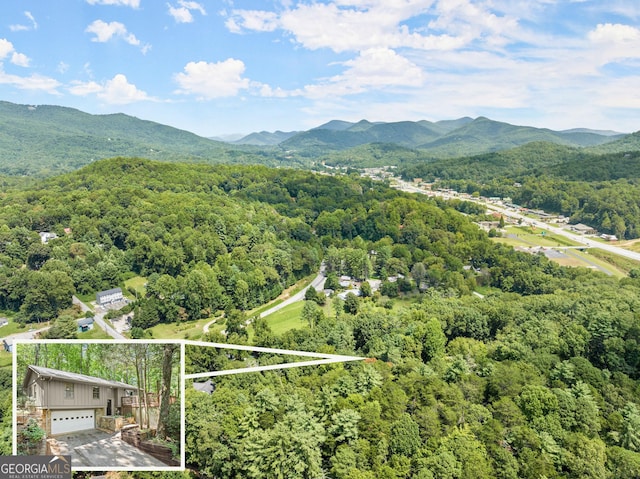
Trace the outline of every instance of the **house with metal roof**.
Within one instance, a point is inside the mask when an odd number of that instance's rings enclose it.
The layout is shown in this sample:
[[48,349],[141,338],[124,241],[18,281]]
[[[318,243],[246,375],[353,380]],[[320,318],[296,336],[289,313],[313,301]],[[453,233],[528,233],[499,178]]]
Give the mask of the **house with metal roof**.
[[99,417],[115,415],[121,408],[123,399],[137,394],[137,387],[126,383],[60,370],[37,366],[29,365],[22,385],[24,393],[42,414],[42,423],[47,434],[53,435],[73,432],[95,428]]
[[94,324],[94,318],[92,317],[86,317],[77,320],[78,330],[78,332],[84,332],[88,331],[93,328]]

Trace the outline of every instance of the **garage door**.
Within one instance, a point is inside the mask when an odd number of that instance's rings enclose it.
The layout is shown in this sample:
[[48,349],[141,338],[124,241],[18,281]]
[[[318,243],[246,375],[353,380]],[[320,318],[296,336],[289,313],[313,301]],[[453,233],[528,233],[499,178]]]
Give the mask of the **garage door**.
[[90,409],[88,410],[66,410],[52,411],[51,418],[51,434],[60,434],[95,428],[94,410]]

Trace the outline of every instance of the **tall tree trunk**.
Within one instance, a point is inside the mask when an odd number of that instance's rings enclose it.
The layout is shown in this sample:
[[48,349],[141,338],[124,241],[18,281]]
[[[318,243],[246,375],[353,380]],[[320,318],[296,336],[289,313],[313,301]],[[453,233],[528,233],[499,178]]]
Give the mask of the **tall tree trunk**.
[[167,435],[167,425],[169,413],[170,399],[171,383],[173,356],[178,346],[177,344],[168,343],[164,345],[162,365],[162,379],[160,391],[160,408],[157,433],[158,437],[166,439]]
[[151,428],[150,421],[149,407],[148,394],[150,390],[148,381],[149,369],[148,362],[149,350],[147,345],[145,344],[143,349],[144,353],[143,358],[143,381],[145,388],[145,415],[147,428]]

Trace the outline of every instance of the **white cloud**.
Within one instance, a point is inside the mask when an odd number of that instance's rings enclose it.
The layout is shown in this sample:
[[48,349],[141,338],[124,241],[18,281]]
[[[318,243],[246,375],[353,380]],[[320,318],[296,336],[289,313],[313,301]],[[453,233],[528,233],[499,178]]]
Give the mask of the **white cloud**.
[[640,29],[627,25],[606,23],[608,24],[600,24],[593,30],[588,33],[587,38],[591,42],[592,52],[590,56],[589,61],[602,65],[623,59],[640,58]]
[[52,78],[34,74],[27,77],[23,77],[16,75],[8,74],[2,70],[2,64],[0,64],[0,84],[7,84],[23,90],[36,90],[43,91],[50,94],[58,95],[60,94],[57,90],[61,85],[58,81]]
[[[399,48],[404,47],[423,50],[448,50],[464,47],[477,40],[490,45],[500,46],[520,37],[524,34],[515,16],[495,13],[484,4],[474,3],[469,0],[339,0],[327,3],[299,4],[280,13],[252,10],[233,10],[226,22],[227,29],[235,33],[240,33],[244,30],[261,32],[281,29],[284,33],[292,36],[296,42],[311,50],[328,48],[336,52],[359,51],[374,48]],[[407,22],[421,15],[425,16],[411,28]]]
[[14,51],[14,47],[12,43],[6,39],[0,38],[0,60],[4,59],[5,58],[11,53]]
[[57,71],[62,74],[66,73],[69,67],[69,65],[62,61],[58,63],[57,70]]
[[14,24],[9,26],[10,30],[15,32],[18,31],[22,31],[35,30],[39,27],[33,15],[29,11],[25,11],[24,14],[30,22],[30,25]]
[[30,63],[30,59],[25,55],[21,53],[14,52],[12,53],[11,62],[12,64],[23,67],[28,67]]
[[196,95],[201,99],[211,100],[211,99],[236,96],[242,90],[249,88],[251,82],[242,76],[245,70],[245,66],[243,62],[236,59],[230,58],[226,60],[214,63],[210,63],[202,61],[198,62],[189,62],[184,68],[184,72],[175,74],[174,78],[180,88],[175,92],[181,94],[191,94]]
[[588,37],[592,42],[597,43],[632,44],[636,43],[640,41],[640,29],[628,25],[607,23],[605,24],[598,24],[596,28],[590,32],[589,31]]
[[136,38],[134,34],[128,32],[124,24],[117,22],[113,22],[107,23],[101,20],[96,20],[89,25],[85,30],[85,32],[94,34],[96,36],[91,40],[94,42],[98,42],[102,43],[110,41],[114,37],[121,38],[126,42],[135,46],[140,46],[140,41]]
[[86,82],[73,82],[71,87],[69,88],[69,92],[78,96],[85,96],[94,94],[100,99],[109,104],[115,104],[120,105],[144,101],[159,101],[152,97],[148,96],[146,92],[140,90],[133,84],[129,83],[125,75],[121,74],[117,74],[112,79],[100,84],[94,81]]
[[376,48],[363,51],[357,58],[342,63],[348,68],[341,74],[334,76],[327,81],[314,85],[305,86],[305,95],[314,98],[326,96],[356,94],[373,90],[394,90],[419,87],[423,85],[425,80],[425,75],[421,68],[411,62],[406,58],[389,49],[381,48]]
[[88,4],[93,5],[106,5],[123,6],[127,6],[133,8],[139,8],[140,4],[140,0],[86,0]]
[[190,23],[194,21],[192,11],[198,11],[202,15],[206,15],[206,12],[204,8],[200,3],[194,1],[178,0],[178,6],[174,7],[172,4],[167,4],[169,10],[169,14],[173,17],[176,22],[181,23]]
[[228,19],[225,24],[230,31],[234,33],[241,33],[243,29],[261,32],[275,31],[279,25],[278,16],[275,12],[271,12],[254,10],[236,10],[231,13],[235,16]]
[[104,87],[94,81],[86,82],[72,81],[72,86],[68,88],[71,94],[78,96],[85,96],[91,94],[96,94],[103,91]]
[[0,38],[0,61],[10,56],[10,62],[15,65],[23,67],[29,67],[30,59],[24,54],[16,52],[14,47],[12,43],[6,39]]

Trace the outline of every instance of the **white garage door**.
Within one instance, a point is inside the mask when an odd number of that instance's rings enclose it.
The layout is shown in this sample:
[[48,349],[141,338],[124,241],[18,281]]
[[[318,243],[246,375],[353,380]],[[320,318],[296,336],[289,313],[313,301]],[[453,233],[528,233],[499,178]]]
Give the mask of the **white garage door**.
[[90,409],[91,410],[66,410],[52,411],[51,418],[51,434],[60,434],[95,428],[94,410]]

